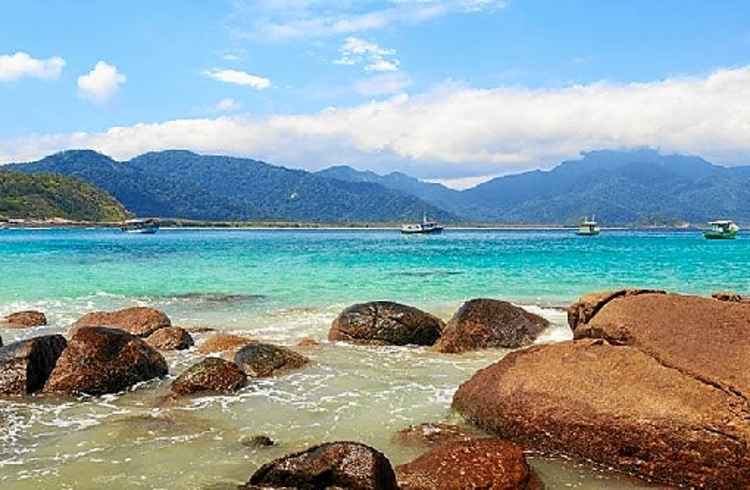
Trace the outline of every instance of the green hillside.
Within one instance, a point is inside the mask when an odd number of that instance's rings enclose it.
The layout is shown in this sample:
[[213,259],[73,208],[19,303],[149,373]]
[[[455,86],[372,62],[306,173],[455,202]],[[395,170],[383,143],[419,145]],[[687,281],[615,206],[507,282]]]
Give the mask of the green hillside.
[[10,219],[41,219],[60,218],[79,221],[121,221],[130,215],[119,202],[107,193],[89,184],[73,178],[50,174],[39,174],[31,175],[18,172],[0,171],[0,216]]

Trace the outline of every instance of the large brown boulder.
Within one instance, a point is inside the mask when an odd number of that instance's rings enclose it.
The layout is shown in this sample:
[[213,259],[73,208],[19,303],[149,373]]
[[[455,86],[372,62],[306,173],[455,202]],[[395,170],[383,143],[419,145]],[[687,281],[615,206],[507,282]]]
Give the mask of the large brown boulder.
[[332,442],[313,447],[305,451],[280,458],[263,466],[253,474],[245,488],[293,488],[301,490],[318,490],[328,488],[344,488],[350,490],[398,490],[395,475],[389,460],[379,451],[363,444],[352,442]]
[[233,393],[247,385],[247,375],[234,363],[219,358],[209,357],[190,367],[174,380],[170,389],[173,394],[181,396],[195,394],[218,393]]
[[251,343],[241,348],[234,356],[234,362],[249,376],[256,378],[273,376],[277,374],[304,367],[310,361],[306,357],[287,348],[264,343]]
[[661,290],[630,288],[632,289],[625,289],[595,292],[582,296],[579,300],[568,307],[567,309],[568,325],[574,330],[580,325],[587,323],[602,308],[609,302],[617,298],[628,296],[633,296],[643,294],[666,294]]
[[438,352],[457,353],[488,348],[516,348],[529,345],[549,326],[549,322],[545,319],[508,302],[491,299],[473,299],[463,304],[447,324],[442,336],[435,347]]
[[433,345],[441,335],[444,327],[444,322],[437,317],[411,306],[387,301],[378,301],[360,304],[356,304],[347,308],[333,321],[329,334],[329,341],[343,341],[361,344],[382,345]]
[[41,390],[66,346],[66,340],[60,335],[46,335],[16,342],[0,348],[0,394],[9,395],[21,395],[34,393]]
[[520,447],[504,440],[492,438],[450,443],[433,449],[411,462],[397,467],[396,471],[400,490],[447,490],[462,489],[523,490],[536,487],[536,481]]
[[165,327],[158,330],[146,338],[146,342],[153,347],[160,350],[182,350],[190,348],[194,345],[194,341],[191,335],[185,329],[178,327]]
[[634,347],[612,345],[601,339],[586,339],[534,347],[511,353],[498,362],[480,371],[460,387],[454,396],[453,407],[470,421],[502,437],[536,450],[586,459],[669,484],[715,488],[747,488],[750,477],[750,423],[747,399],[722,389],[715,384],[685,373]]
[[171,322],[168,316],[162,312],[153,308],[145,307],[132,307],[110,312],[101,311],[88,313],[82,317],[73,324],[74,331],[81,327],[88,327],[95,326],[108,327],[120,329],[139,337],[147,337],[161,328],[170,327]]
[[168,371],[167,363],[161,355],[143,340],[120,329],[100,327],[88,327],[77,330],[71,338],[66,349],[60,357],[44,388],[44,392],[58,392],[70,394],[79,394],[100,395],[122,391],[137,383],[166,375]]
[[39,311],[29,310],[27,311],[22,311],[10,314],[3,318],[3,326],[9,328],[26,328],[47,325],[47,319],[44,313]]

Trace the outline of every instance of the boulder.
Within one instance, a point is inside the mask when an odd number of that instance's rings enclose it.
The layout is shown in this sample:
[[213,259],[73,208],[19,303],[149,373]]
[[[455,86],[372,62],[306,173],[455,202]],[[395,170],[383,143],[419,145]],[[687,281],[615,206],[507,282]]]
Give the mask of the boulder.
[[642,294],[665,294],[666,291],[649,289],[636,289],[635,288],[618,290],[595,292],[583,296],[576,302],[567,308],[568,325],[574,330],[580,325],[587,323],[596,313],[610,301],[617,298]]
[[184,329],[179,327],[166,327],[158,330],[146,338],[146,342],[153,347],[160,350],[182,350],[187,349],[194,345],[193,337]]
[[219,358],[209,357],[190,367],[174,380],[170,389],[173,394],[181,396],[195,394],[218,393],[233,393],[247,385],[247,376],[236,364]]
[[45,386],[43,391],[76,394],[100,395],[122,391],[137,383],[164,376],[168,373],[167,363],[161,355],[143,340],[120,329],[101,327],[79,328],[71,338],[64,352],[60,357]]
[[442,336],[435,346],[437,351],[447,353],[456,353],[489,348],[517,348],[529,345],[549,326],[549,322],[545,319],[508,302],[491,299],[473,299],[463,304],[447,324]]
[[750,303],[723,302],[701,297],[670,294],[640,294],[621,297],[610,301],[603,307],[585,324],[579,325],[575,331],[575,338],[591,338],[604,339],[613,344],[633,346],[667,366],[694,377],[750,400]]
[[451,490],[463,488],[469,489],[523,490],[536,487],[536,481],[520,447],[504,440],[492,438],[450,443],[433,449],[409,463],[398,466],[396,470],[398,482],[401,490]]
[[3,319],[4,326],[10,328],[26,328],[30,327],[43,326],[47,325],[47,319],[44,313],[32,310],[22,311],[5,316]]
[[228,334],[215,334],[200,344],[197,350],[202,354],[209,354],[221,352],[236,351],[243,346],[256,341],[251,338]]
[[46,335],[16,342],[0,348],[0,394],[7,395],[20,395],[36,393],[42,389],[60,356],[67,345],[65,338],[60,335]]
[[382,345],[433,345],[441,335],[444,327],[444,322],[437,317],[411,306],[385,301],[377,301],[368,303],[356,304],[345,309],[333,322],[328,338],[332,341],[344,341],[361,344]]
[[101,311],[88,313],[82,317],[73,324],[74,331],[81,327],[88,327],[95,326],[108,327],[120,329],[139,337],[147,337],[159,329],[171,326],[171,322],[168,316],[162,312],[153,308],[143,307],[132,307],[111,312],[105,312]]
[[714,488],[745,488],[750,479],[750,423],[747,399],[727,391],[716,384],[685,373],[634,347],[613,345],[602,339],[586,339],[539,346],[510,353],[498,362],[478,372],[457,390],[452,407],[470,421],[489,431],[533,450],[585,459],[668,484]]
[[482,437],[479,433],[459,426],[440,422],[434,423],[430,422],[416,425],[412,425],[397,432],[393,438],[396,443],[402,446],[413,447],[434,447],[451,443],[470,441]]
[[266,435],[254,435],[256,436],[243,437],[239,442],[244,446],[250,448],[263,448],[270,447],[276,445],[275,441]]
[[304,367],[309,361],[306,357],[291,350],[286,348],[264,343],[251,343],[241,348],[234,356],[234,362],[249,376],[256,378],[272,376],[287,371]]
[[313,447],[305,451],[280,458],[263,466],[253,474],[245,488],[280,488],[289,487],[301,490],[318,490],[332,487],[353,490],[398,490],[395,475],[389,460],[379,451],[363,444],[352,442],[332,442]]

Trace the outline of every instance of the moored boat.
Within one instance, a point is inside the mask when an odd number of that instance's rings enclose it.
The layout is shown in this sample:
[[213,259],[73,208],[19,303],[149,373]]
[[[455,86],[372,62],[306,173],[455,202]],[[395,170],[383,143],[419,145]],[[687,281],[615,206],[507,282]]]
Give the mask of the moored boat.
[[584,220],[580,223],[578,228],[576,234],[580,236],[594,236],[599,235],[600,231],[598,224],[593,218],[590,221],[588,218],[584,218]]
[[704,232],[704,237],[707,239],[735,239],[740,229],[732,220],[716,220],[708,223],[711,227],[711,229]]
[[160,224],[157,219],[132,219],[124,222],[121,226],[121,231],[128,233],[145,234],[154,234],[159,230]]
[[402,225],[401,229],[401,233],[406,234],[428,234],[441,233],[444,228],[435,221],[428,220],[425,214],[421,223],[409,224]]

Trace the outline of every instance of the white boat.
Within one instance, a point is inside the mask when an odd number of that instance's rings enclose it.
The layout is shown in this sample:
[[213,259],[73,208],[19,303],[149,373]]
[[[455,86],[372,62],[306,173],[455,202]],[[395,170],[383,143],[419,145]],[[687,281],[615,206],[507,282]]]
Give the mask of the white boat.
[[441,233],[445,227],[440,226],[436,221],[431,221],[427,219],[426,215],[423,215],[422,223],[410,224],[402,225],[401,229],[401,233],[406,234],[424,234]]
[[589,220],[587,216],[579,225],[576,234],[580,236],[594,236],[599,235],[600,231],[598,224],[593,217]]
[[124,222],[120,227],[121,231],[128,233],[145,234],[154,234],[159,230],[160,224],[157,219],[132,219]]
[[735,239],[740,229],[732,220],[717,220],[709,222],[711,229],[704,232],[704,237],[708,239]]

